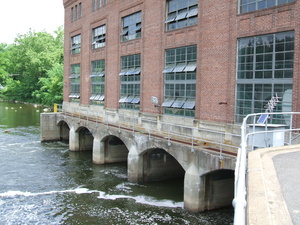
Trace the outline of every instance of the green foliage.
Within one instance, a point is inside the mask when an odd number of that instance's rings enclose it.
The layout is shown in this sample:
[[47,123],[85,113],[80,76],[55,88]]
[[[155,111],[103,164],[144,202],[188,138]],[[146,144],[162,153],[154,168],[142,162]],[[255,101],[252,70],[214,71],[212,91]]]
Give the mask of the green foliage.
[[58,103],[62,102],[63,76],[63,64],[58,63],[52,67],[47,73],[47,76],[39,79],[39,85],[42,87],[38,90],[34,91],[33,96],[34,96],[38,99],[40,99],[42,104],[47,105],[53,105],[54,103]]
[[0,84],[4,83],[5,79],[6,81],[6,76],[8,73],[7,71],[10,66],[9,53],[9,46],[6,45],[8,44],[0,43]]
[[31,30],[26,34],[21,35],[19,34],[12,45],[0,44],[0,83],[7,88],[1,92],[1,97],[4,99],[41,103],[49,105],[56,101],[62,102],[63,58],[63,30],[60,26],[54,33],[54,35],[44,32],[35,32]]

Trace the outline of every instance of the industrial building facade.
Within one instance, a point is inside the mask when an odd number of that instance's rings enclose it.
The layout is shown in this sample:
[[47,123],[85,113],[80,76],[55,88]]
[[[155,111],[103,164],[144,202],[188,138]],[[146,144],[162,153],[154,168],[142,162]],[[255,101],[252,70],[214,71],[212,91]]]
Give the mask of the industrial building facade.
[[[159,115],[167,121],[192,125],[197,121],[205,121],[212,124],[239,124],[247,114],[265,112],[268,101],[276,95],[281,101],[273,111],[299,111],[300,104],[299,81],[299,60],[300,2],[295,0],[181,0],[64,0],[65,14],[65,63],[64,86],[64,107],[67,112],[71,107],[74,112],[77,106],[86,107],[93,111],[113,110],[126,113],[133,116],[143,114]],[[277,118],[277,123],[284,123],[284,118]]]
[[[74,151],[92,150],[93,163],[100,164],[119,162],[127,162],[127,177],[130,182],[150,182],[164,179],[183,178],[184,199],[184,208],[194,212],[209,210],[231,205],[234,194],[234,174],[237,153],[241,142],[240,126],[243,119],[247,114],[265,112],[267,106],[277,112],[300,111],[299,68],[300,3],[296,0],[108,0],[64,0],[65,13],[64,94],[62,113],[42,114],[41,133],[41,140],[69,140],[69,150]],[[277,123],[279,128],[290,122],[283,116],[272,116],[271,123]],[[266,148],[271,146],[264,139]]]

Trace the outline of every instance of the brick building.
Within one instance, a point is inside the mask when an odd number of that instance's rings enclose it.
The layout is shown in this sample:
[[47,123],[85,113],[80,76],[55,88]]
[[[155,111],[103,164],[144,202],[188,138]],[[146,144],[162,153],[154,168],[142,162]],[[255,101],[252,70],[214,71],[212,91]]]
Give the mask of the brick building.
[[[300,3],[296,0],[108,0],[64,0],[65,13],[64,98],[62,113],[42,114],[41,125],[41,140],[69,140],[69,150],[74,151],[92,150],[93,162],[97,164],[120,162],[127,162],[127,177],[130,182],[145,182],[177,178],[183,178],[184,188],[184,208],[196,212],[218,208],[231,205],[234,194],[234,174],[237,151],[241,141],[240,126],[243,118],[248,114],[265,112],[267,103],[274,97],[278,100],[274,112],[300,111],[299,68]],[[271,123],[287,124],[291,121],[284,116],[271,116]],[[263,139],[264,147],[269,147],[269,137],[264,135]],[[262,147],[255,144],[252,138],[252,147]]]
[[[296,0],[226,0],[222,1],[210,0],[64,0],[65,14],[65,63],[64,86],[64,110],[76,112],[87,110],[101,113],[105,111],[127,114],[133,117],[143,115],[159,115],[161,120],[191,125],[214,127],[218,126],[228,130],[228,125],[240,124],[244,116],[250,113],[265,112],[265,106],[272,96],[278,96],[282,99],[274,111],[300,111],[299,72],[299,61],[300,3]],[[277,118],[281,124],[284,118]]]

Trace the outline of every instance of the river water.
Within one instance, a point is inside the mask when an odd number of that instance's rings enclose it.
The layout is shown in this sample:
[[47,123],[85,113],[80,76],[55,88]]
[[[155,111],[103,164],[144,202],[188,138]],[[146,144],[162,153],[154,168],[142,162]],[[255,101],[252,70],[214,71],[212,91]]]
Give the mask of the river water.
[[49,224],[83,225],[90,224],[113,225],[117,224],[128,225],[142,224],[146,225],[175,224],[185,224],[196,225],[217,224],[224,225],[232,223],[233,211],[231,207],[223,209],[201,213],[189,213],[183,209],[183,180],[165,181],[146,184],[135,184],[127,181],[127,169],[126,164],[93,165],[91,152],[69,152],[67,143],[59,142],[43,143],[39,142],[39,117],[44,108],[26,104],[18,104],[6,102],[0,102],[0,216],[0,225]]

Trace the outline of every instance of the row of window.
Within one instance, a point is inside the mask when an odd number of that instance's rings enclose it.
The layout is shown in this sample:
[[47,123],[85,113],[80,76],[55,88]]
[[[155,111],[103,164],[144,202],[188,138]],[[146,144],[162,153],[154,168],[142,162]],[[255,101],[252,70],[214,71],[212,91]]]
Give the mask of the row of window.
[[[197,24],[198,16],[198,0],[168,0],[166,8],[166,30],[171,30],[193,25]],[[284,4],[297,1],[295,0],[239,0],[239,13],[245,13],[267,8]],[[125,22],[123,22],[123,33],[128,33],[128,35],[137,36],[138,31],[141,25],[141,20],[140,15],[131,15],[127,17]],[[71,8],[71,21],[74,21],[82,17],[82,3],[79,3]],[[107,4],[107,0],[92,0],[92,11],[96,11],[95,10],[105,6]]]
[[72,22],[77,20],[81,18],[82,16],[82,3],[78,3],[78,4],[72,7],[71,10],[71,20]]
[[[132,14],[123,18],[122,17],[123,29],[120,35],[121,37],[121,41],[123,42],[129,40],[136,39],[141,37],[141,12],[137,12],[137,13]],[[95,49],[102,47],[104,47],[106,43],[106,25],[102,25],[93,29],[92,30],[92,48]],[[75,54],[80,53],[81,49],[81,34],[78,34],[78,35],[71,37],[71,54]]]
[[[198,0],[168,0],[167,3],[167,18],[165,22],[167,30],[172,30],[180,28],[197,24],[198,20]],[[142,15],[141,11],[129,15],[122,18],[122,31],[120,35],[122,41],[132,40],[141,37]],[[71,8],[71,21],[75,21],[81,17],[82,11],[81,2],[80,4],[75,6]],[[107,4],[107,0],[93,0],[92,7],[92,12]]]
[[[169,0],[167,6],[166,30],[172,30],[177,29],[197,24],[198,18],[198,0]],[[122,18],[122,30],[120,34],[121,40],[123,42],[130,40],[141,38],[142,22],[142,12],[140,11],[127,16]],[[240,12],[244,13],[273,6],[279,5],[295,1],[296,0],[240,0]],[[95,49],[105,46],[106,40],[106,25],[103,25],[92,29],[92,48]],[[74,54],[80,53],[81,45],[81,36],[80,34],[71,38],[71,53]],[[81,17],[82,11],[82,7],[80,3],[71,8],[72,12],[71,15],[72,21],[76,20]],[[93,0],[93,10],[106,5],[106,0]],[[268,66],[267,64],[260,66]]]
[[[166,50],[166,57],[165,68],[163,72],[165,79],[165,94],[164,101],[162,105],[165,109],[165,113],[186,116],[194,116],[196,92],[196,64],[197,50],[196,46],[189,46],[178,48]],[[140,91],[141,69],[141,54],[135,54],[121,57],[120,82],[120,98],[119,100],[120,108],[140,110]],[[91,63],[92,71],[90,76],[91,80],[92,90],[90,98],[93,104],[103,105],[105,97],[105,60],[98,60]],[[80,97],[80,64],[72,64],[70,72],[70,78],[71,88],[69,97],[74,101],[79,101]],[[170,69],[170,65],[174,65],[174,69]]]
[[[242,119],[248,114],[265,112],[268,101],[274,96],[278,96],[282,100],[273,111],[291,111],[293,86],[294,44],[294,31],[284,32],[244,38],[238,40],[236,87],[236,105],[235,118],[236,122],[242,122]],[[165,50],[165,67],[162,73],[164,77],[164,100],[162,104],[165,113],[168,114],[193,117],[196,103],[197,49],[195,45]],[[120,81],[120,108],[133,109],[139,109],[140,97],[141,63],[141,54],[124,56],[121,58]],[[105,75],[105,64],[104,60],[92,62],[92,74],[90,75],[92,82],[92,91],[90,99],[94,104],[103,104],[104,99]],[[70,97],[77,102],[80,97],[80,64],[71,65],[71,73],[70,77],[71,85],[71,92]],[[273,123],[284,123],[284,117],[273,118]]]
[[[166,23],[168,24],[168,30],[176,29],[187,26],[197,24],[197,15],[198,13],[197,0],[184,1],[184,4],[179,4],[178,1],[175,5],[172,5],[174,0],[170,0],[170,14],[173,19],[170,19],[170,15]],[[142,12],[140,11],[127,16],[122,18],[122,30],[120,34],[121,40],[123,42],[134,39],[141,38],[142,20]],[[92,48],[94,49],[104,47],[106,42],[106,25],[103,25],[92,29]],[[71,54],[75,54],[80,53],[81,45],[81,34],[71,37]],[[173,18],[174,14],[178,15]]]

